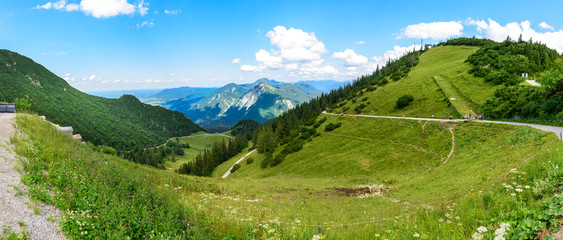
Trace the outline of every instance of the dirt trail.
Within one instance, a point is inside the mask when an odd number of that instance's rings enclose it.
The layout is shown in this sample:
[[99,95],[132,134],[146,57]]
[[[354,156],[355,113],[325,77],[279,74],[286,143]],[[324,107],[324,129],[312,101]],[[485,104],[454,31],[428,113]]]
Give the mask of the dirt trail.
[[[50,239],[48,240],[67,239],[58,229],[56,221],[60,215],[60,211],[53,207],[38,202],[34,210],[39,210],[40,214],[35,214],[33,208],[28,206],[34,205],[26,194],[26,186],[20,182],[21,175],[15,168],[21,169],[21,165],[15,153],[13,153],[9,138],[16,132],[14,126],[14,120],[15,114],[7,113],[0,113],[0,228],[11,227],[13,232],[21,232],[25,229],[30,239]],[[49,216],[53,221],[46,220]],[[23,228],[19,225],[23,224]]]
[[242,157],[236,162],[232,165],[222,177],[223,178],[227,178],[231,173],[231,171],[235,165],[239,163],[251,154],[255,152],[257,150],[255,149],[251,151],[246,154]]

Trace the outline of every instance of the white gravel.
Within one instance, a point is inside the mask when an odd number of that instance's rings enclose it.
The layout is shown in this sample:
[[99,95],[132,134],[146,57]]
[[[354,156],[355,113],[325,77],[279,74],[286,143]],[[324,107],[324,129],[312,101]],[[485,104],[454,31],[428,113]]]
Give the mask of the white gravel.
[[[9,113],[0,113],[0,236],[2,231],[6,226],[11,226],[12,231],[19,232],[23,230],[18,222],[23,222],[25,229],[29,234],[29,239],[47,239],[51,240],[66,239],[63,233],[59,230],[57,222],[61,215],[59,210],[52,206],[46,205],[38,202],[37,206],[40,210],[41,214],[35,214],[29,197],[25,194],[26,190],[26,186],[20,182],[21,178],[20,173],[15,169],[22,169],[19,161],[16,157],[16,154],[12,152],[9,138],[15,133],[14,120],[15,114]],[[17,196],[18,190],[15,189],[19,189],[25,193]],[[46,220],[49,217],[51,221]]]

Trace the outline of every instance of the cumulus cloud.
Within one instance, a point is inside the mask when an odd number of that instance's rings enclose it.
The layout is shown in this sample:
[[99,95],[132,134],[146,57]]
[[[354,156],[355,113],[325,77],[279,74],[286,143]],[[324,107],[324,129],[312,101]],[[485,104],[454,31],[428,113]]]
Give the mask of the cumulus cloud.
[[272,55],[267,51],[262,49],[255,53],[255,55],[256,61],[262,64],[265,68],[269,68],[276,69],[283,67],[283,61],[281,57]]
[[291,28],[289,29],[283,26],[276,26],[273,30],[268,32],[266,35],[270,40],[270,44],[277,46],[280,50],[280,56],[286,60],[295,61],[309,61],[321,59],[321,54],[328,52],[323,43],[316,38],[314,32],[308,33],[300,29]]
[[240,64],[241,63],[241,59],[240,58],[236,58],[232,60],[232,63],[235,64]]
[[531,39],[535,42],[540,42],[545,44],[549,47],[554,49],[560,53],[563,53],[563,30],[555,31],[551,31],[540,33],[531,28],[531,24],[530,21],[514,22],[508,23],[503,26],[492,19],[488,19],[488,22],[483,20],[471,20],[465,22],[469,25],[473,25],[477,26],[477,31],[484,34],[486,38],[499,42],[504,41],[508,36],[512,39],[518,39],[521,35],[523,40],[527,40]]
[[137,6],[131,4],[126,0],[81,0],[79,4],[72,3],[68,5],[66,0],[61,0],[56,2],[48,2],[42,5],[38,5],[33,9],[53,9],[67,11],[81,11],[96,18],[107,18],[119,15],[129,15],[134,13],[138,11],[141,16],[145,16],[149,11],[148,4],[141,0]]
[[545,22],[542,22],[538,25],[542,28],[545,29],[549,29],[553,31],[554,31],[554,28]]
[[462,36],[463,25],[459,22],[451,21],[449,22],[440,22],[424,23],[420,23],[412,25],[408,25],[398,37],[397,35],[397,39],[406,38],[412,38],[425,39],[430,38],[435,40],[438,39],[444,39],[456,36]]
[[296,63],[289,63],[291,64],[286,64],[285,67],[285,69],[289,71],[293,70],[297,70],[299,67],[300,66]]
[[385,52],[382,56],[376,56],[372,57],[372,61],[373,59],[375,63],[376,64],[380,66],[384,66],[389,60],[394,60],[398,59],[403,56],[409,52],[412,52],[421,48],[421,45],[417,45],[416,44],[406,47],[402,47],[397,45],[392,48],[394,49]]
[[324,75],[337,75],[340,73],[337,69],[330,65],[323,65],[324,61],[323,59],[319,59],[321,60],[312,61],[305,63],[301,66],[300,71],[299,73],[305,75],[311,75],[316,77]]
[[181,9],[178,9],[174,10],[164,10],[164,13],[167,14],[172,15],[176,15],[181,13]]
[[95,80],[96,79],[96,75],[92,74],[94,75],[92,75],[87,79],[91,80]]
[[342,59],[345,60],[347,66],[357,66],[366,64],[368,62],[368,58],[364,56],[357,54],[351,49],[346,49],[345,51],[341,52],[335,52],[332,56],[332,58]]

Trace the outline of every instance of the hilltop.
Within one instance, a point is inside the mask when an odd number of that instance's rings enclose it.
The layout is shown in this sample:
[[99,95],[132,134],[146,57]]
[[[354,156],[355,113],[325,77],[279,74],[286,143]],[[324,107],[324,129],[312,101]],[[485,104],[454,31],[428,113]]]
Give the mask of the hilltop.
[[0,90],[8,101],[14,101],[18,99],[30,103],[30,110],[45,116],[48,120],[63,126],[72,126],[76,133],[81,134],[84,140],[91,142],[96,145],[109,145],[119,150],[129,149],[137,145],[156,145],[171,137],[188,135],[203,130],[182,113],[171,111],[167,109],[142,103],[135,97],[131,95],[124,95],[118,99],[109,99],[90,95],[82,92],[72,87],[64,80],[54,74],[44,67],[30,59],[17,53],[6,50],[0,50]]

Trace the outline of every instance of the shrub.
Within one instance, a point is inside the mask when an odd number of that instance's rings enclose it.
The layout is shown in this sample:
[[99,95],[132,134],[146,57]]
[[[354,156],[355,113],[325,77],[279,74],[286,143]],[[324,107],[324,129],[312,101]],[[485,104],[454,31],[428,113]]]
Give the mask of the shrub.
[[325,131],[328,132],[340,127],[343,124],[339,122],[340,123],[333,124],[335,123],[330,123],[325,126]]
[[266,154],[265,152],[265,157],[262,161],[261,166],[263,169],[267,167],[271,163],[273,159],[272,158],[272,154],[268,152]]
[[271,166],[273,167],[278,165],[284,160],[287,155],[285,153],[281,153],[277,155],[276,156],[273,160],[270,165]]
[[399,98],[396,102],[396,106],[395,107],[396,109],[400,109],[405,107],[409,105],[414,99],[415,98],[411,95],[404,95],[400,97]]
[[233,173],[241,167],[241,165],[239,164],[235,164],[231,170],[230,172]]
[[251,157],[252,158],[248,158],[246,162],[248,164],[246,165],[253,163],[254,161],[255,160]]

